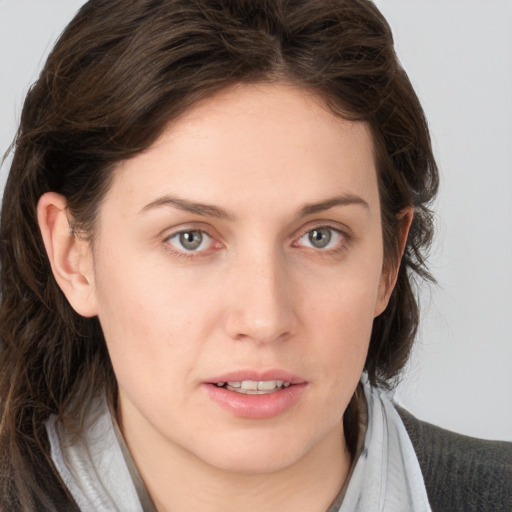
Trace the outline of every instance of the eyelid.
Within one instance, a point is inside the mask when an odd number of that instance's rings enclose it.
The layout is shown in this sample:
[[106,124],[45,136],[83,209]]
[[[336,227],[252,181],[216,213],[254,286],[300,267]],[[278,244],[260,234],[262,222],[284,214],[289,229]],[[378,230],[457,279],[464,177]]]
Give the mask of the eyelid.
[[317,248],[308,246],[304,246],[308,249],[313,249],[319,252],[323,252],[327,253],[344,247],[353,238],[348,228],[343,228],[337,223],[326,221],[318,221],[301,228],[297,235],[294,236],[292,240],[292,246],[295,247],[302,246],[299,242],[302,238],[312,231],[320,229],[328,229],[338,234],[342,238],[335,247],[321,248]]
[[[162,233],[161,238],[164,244],[165,248],[173,254],[180,257],[189,258],[199,257],[207,255],[212,250],[220,249],[224,245],[219,240],[219,236],[216,235],[210,227],[203,224],[193,223],[186,225],[181,225],[178,227],[167,229]],[[198,251],[182,249],[169,242],[171,239],[178,236],[183,233],[191,232],[192,231],[197,231],[207,236],[210,240],[207,248]]]
[[178,234],[191,231],[198,231],[203,232],[210,236],[213,239],[219,239],[220,237],[216,230],[210,225],[203,222],[197,221],[192,221],[188,222],[183,222],[176,225],[167,227],[158,234],[158,238],[165,240],[170,238]]
[[[199,253],[208,249],[206,248],[199,248],[204,244],[210,245],[213,240],[211,236],[206,232],[202,230],[192,229],[185,230],[179,231],[169,236],[166,240],[174,247],[179,250],[183,250],[183,252],[187,253]],[[175,245],[172,241],[178,238],[182,235],[186,233],[191,233],[196,232],[200,233],[202,238],[198,248],[192,249],[187,250],[186,248],[181,249]]]

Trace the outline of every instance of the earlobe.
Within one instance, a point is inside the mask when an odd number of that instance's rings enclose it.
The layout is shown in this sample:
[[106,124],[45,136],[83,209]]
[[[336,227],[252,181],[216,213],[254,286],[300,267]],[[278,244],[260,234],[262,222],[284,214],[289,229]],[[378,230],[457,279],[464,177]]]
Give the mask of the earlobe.
[[53,274],[59,286],[75,311],[82,316],[90,317],[97,315],[97,310],[94,289],[94,276],[91,251],[89,242],[80,238],[74,233],[68,216],[67,201],[63,196],[53,192],[48,192],[41,197],[38,203],[37,214],[39,226]]
[[399,251],[396,263],[393,267],[387,269],[383,269],[379,286],[378,297],[374,314],[375,317],[381,314],[386,308],[390,297],[396,283],[401,261],[414,215],[414,210],[412,206],[409,206],[400,211],[400,212],[397,216],[397,220],[399,224]]

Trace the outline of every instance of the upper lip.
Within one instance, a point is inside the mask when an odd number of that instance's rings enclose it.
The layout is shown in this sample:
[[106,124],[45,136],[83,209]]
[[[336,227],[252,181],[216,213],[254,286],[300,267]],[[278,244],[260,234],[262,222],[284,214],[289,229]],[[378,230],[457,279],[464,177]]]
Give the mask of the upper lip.
[[255,381],[267,381],[278,380],[291,383],[292,384],[297,384],[306,383],[306,380],[288,371],[280,369],[271,369],[260,371],[252,369],[241,369],[221,374],[212,378],[206,379],[205,382],[214,384],[222,382],[239,382],[248,380]]

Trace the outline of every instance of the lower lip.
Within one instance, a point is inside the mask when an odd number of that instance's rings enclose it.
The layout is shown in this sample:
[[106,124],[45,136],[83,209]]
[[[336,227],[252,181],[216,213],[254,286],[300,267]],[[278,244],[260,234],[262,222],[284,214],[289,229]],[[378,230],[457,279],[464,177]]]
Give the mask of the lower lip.
[[220,406],[234,415],[238,417],[252,419],[266,419],[275,417],[285,412],[293,407],[299,400],[306,388],[306,383],[292,385],[289,387],[275,392],[264,394],[246,394],[234,392],[217,386],[213,384],[205,384],[203,385],[210,398]]

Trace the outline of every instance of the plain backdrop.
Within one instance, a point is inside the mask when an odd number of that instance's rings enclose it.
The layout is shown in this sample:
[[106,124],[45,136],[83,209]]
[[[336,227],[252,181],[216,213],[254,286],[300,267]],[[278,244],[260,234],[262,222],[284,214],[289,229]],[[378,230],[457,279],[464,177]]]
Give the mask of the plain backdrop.
[[[421,330],[411,361],[396,394],[397,400],[421,418],[468,435],[512,440],[512,61],[512,0],[375,0],[393,28],[398,54],[416,89],[430,123],[434,146],[441,172],[441,192],[436,206],[438,235],[429,263],[439,285],[423,289],[421,296],[422,316]],[[4,153],[14,136],[24,95],[36,77],[52,44],[83,0],[0,0],[0,151]],[[6,177],[9,162],[8,158],[1,170],[1,187]]]

